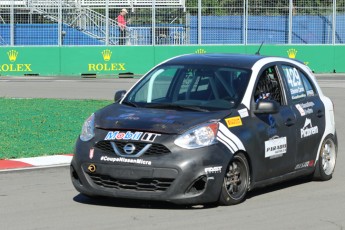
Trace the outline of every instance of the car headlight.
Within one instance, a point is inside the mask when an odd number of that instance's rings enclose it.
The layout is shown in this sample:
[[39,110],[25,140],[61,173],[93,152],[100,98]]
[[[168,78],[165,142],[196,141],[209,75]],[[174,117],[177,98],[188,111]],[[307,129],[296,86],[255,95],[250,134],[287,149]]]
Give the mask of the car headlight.
[[84,123],[82,127],[82,130],[80,136],[80,140],[84,141],[88,141],[94,137],[95,136],[94,131],[94,120],[95,116],[93,113]]
[[186,132],[177,138],[174,143],[179,146],[183,148],[190,149],[194,149],[212,145],[213,144],[217,143],[216,137],[218,130],[218,123],[214,122],[210,123],[208,123],[201,125]]

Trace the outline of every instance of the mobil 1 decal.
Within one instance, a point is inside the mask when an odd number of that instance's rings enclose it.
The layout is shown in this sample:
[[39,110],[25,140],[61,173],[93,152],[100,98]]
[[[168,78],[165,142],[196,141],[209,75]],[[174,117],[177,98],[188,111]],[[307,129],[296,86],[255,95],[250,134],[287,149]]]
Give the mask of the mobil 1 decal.
[[286,76],[292,99],[294,100],[296,99],[305,97],[306,95],[302,80],[302,79],[297,69],[289,66],[283,66],[284,72]]
[[134,132],[129,131],[125,132],[117,131],[109,131],[106,136],[104,140],[133,140],[137,141],[141,140],[142,141],[153,142],[156,138],[156,137],[160,136],[160,134],[145,132],[146,133],[136,131]]

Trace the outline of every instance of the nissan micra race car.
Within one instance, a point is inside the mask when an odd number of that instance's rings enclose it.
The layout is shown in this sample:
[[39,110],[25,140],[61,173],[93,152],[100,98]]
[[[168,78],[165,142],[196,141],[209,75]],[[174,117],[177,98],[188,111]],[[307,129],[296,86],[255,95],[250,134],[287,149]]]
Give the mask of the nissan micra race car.
[[286,58],[252,55],[218,54],[192,54],[179,56],[168,60],[156,66],[139,80],[128,92],[122,90],[115,93],[115,102],[97,111],[86,120],[76,144],[74,156],[70,166],[73,185],[79,192],[88,196],[102,196],[122,198],[167,201],[179,204],[197,204],[218,203],[222,205],[230,205],[237,204],[244,200],[249,190],[285,180],[303,176],[311,176],[318,180],[331,180],[336,164],[337,144],[333,103],[322,92],[309,68],[300,62]]

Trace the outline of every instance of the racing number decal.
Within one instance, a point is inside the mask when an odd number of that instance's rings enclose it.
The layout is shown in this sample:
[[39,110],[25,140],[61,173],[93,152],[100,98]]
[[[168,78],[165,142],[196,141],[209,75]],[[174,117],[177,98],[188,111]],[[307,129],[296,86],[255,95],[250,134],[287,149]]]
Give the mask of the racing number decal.
[[283,68],[288,84],[290,90],[291,96],[293,100],[301,98],[306,96],[306,95],[302,80],[297,69],[293,67],[289,66],[283,66]]
[[302,86],[301,78],[300,77],[298,72],[296,68],[291,69],[291,68],[287,69],[286,68],[286,73],[288,82],[291,88],[292,87],[297,87]]

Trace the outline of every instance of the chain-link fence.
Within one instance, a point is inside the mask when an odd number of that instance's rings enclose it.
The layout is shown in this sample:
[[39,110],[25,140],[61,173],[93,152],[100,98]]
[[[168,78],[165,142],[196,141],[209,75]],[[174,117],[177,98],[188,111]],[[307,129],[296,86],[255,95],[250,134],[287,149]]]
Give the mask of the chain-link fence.
[[[0,0],[0,46],[45,46],[126,45],[194,45],[217,44],[259,44],[263,42],[267,44],[341,44],[345,42],[345,0],[203,0]],[[127,10],[121,14],[122,9]]]

